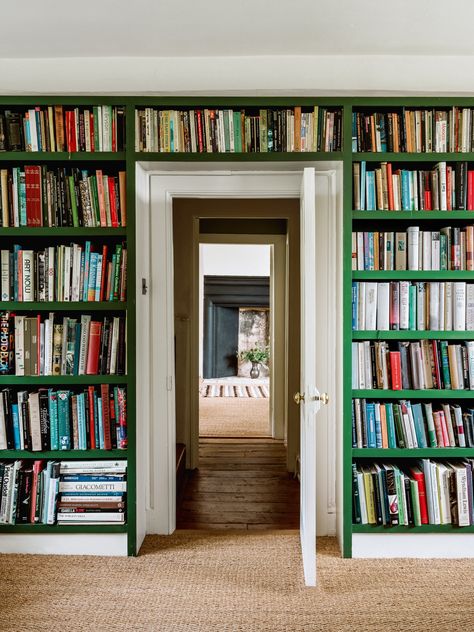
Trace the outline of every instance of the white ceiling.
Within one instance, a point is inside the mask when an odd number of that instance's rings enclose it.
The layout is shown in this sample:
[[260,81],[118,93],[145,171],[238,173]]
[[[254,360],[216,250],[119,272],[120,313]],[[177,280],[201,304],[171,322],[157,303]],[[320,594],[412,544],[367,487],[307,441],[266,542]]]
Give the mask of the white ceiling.
[[474,3],[470,0],[393,0],[330,0],[326,2],[315,0],[86,0],[74,3],[63,0],[22,0],[22,2],[2,2],[1,23],[0,58],[125,57],[304,55],[474,55],[474,38],[471,33],[474,22]]

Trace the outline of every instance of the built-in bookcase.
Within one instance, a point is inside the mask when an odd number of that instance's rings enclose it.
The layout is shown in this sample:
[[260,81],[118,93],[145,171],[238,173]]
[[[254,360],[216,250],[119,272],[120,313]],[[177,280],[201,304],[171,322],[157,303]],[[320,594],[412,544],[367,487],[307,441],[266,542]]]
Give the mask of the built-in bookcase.
[[[354,343],[365,341],[372,346],[383,341],[393,350],[399,342],[447,341],[453,345],[474,339],[472,326],[449,330],[411,327],[403,330],[391,326],[380,329],[377,324],[368,330],[354,322],[353,302],[359,300],[353,293],[353,282],[365,283],[410,282],[440,283],[474,282],[474,274],[471,262],[462,269],[414,269],[377,269],[372,269],[362,269],[353,261],[355,246],[351,242],[353,232],[402,233],[415,226],[421,231],[432,231],[436,233],[445,227],[462,228],[473,224],[472,183],[468,183],[468,171],[472,170],[472,103],[467,100],[427,99],[355,99],[345,110],[344,182],[344,356],[351,359]],[[431,401],[435,410],[446,404],[470,408],[474,405],[474,393],[467,384],[464,390],[424,388],[393,390],[391,379],[384,388],[354,388],[353,377],[354,365],[345,360],[344,376],[344,556],[351,556],[353,539],[356,534],[409,534],[474,533],[474,525],[460,527],[449,524],[389,525],[361,524],[355,506],[359,502],[357,481],[353,466],[368,472],[373,465],[392,465],[406,471],[423,459],[451,463],[474,458],[473,447],[400,447],[357,447],[357,439],[353,432],[356,423],[353,413],[353,400],[391,404],[404,400],[423,405]],[[435,172],[434,185],[444,189],[442,202],[440,192],[436,191],[436,204],[431,196],[431,191],[425,191],[422,179],[417,180],[415,192],[419,194],[418,205],[405,187],[414,184],[405,173],[414,171],[427,173]],[[406,178],[400,186],[399,203],[393,203],[393,192],[387,192],[387,163],[391,174]],[[377,188],[377,177],[374,170],[383,168],[384,193],[377,199],[377,190],[369,191],[371,176],[365,175],[371,171]],[[446,206],[446,187],[453,186],[453,179],[458,189]],[[396,237],[389,247],[397,249]],[[433,179],[428,176],[426,182],[433,185]],[[446,167],[449,171],[449,178],[446,184]],[[391,308],[395,299],[390,295]],[[385,511],[379,506],[378,515]],[[436,141],[436,134],[444,136]],[[381,170],[378,176],[382,185]]]

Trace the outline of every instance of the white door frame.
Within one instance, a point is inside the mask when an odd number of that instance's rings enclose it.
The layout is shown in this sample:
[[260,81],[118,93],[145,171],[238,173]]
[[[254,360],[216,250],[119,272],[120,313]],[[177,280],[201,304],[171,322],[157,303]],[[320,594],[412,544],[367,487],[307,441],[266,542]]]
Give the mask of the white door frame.
[[[277,171],[274,164],[260,164],[252,171],[238,163],[223,170],[221,164],[209,163],[205,172],[200,165],[180,165],[180,170],[172,171],[169,164],[144,163],[137,166],[137,230],[144,213],[150,218],[150,240],[137,246],[137,287],[141,287],[141,278],[147,279],[151,294],[149,298],[149,331],[142,319],[145,308],[137,308],[138,351],[148,344],[150,352],[137,362],[137,384],[141,386],[142,397],[137,398],[137,479],[145,484],[145,493],[140,493],[137,502],[137,516],[146,515],[146,533],[170,534],[175,530],[176,506],[174,388],[174,320],[172,206],[174,197],[209,198],[299,198],[302,168],[309,165],[321,170],[321,164],[281,165],[283,170]],[[327,324],[318,334],[320,350],[317,375],[321,389],[329,393],[333,404],[323,408],[318,418],[318,535],[335,534],[335,520],[336,422],[336,411],[340,408],[335,406],[337,356],[334,352],[339,343],[335,311],[338,292],[334,292],[339,248],[335,246],[340,238],[336,230],[336,222],[343,205],[336,203],[336,170],[330,169],[316,172],[320,200],[316,207],[321,214],[321,245],[318,249],[318,274],[324,275],[322,284],[326,289],[326,297],[322,297],[320,304],[322,313],[318,321]],[[145,396],[148,387],[148,401]]]
[[[270,320],[270,396],[269,407],[270,425],[269,429],[272,437],[281,440],[285,438],[287,426],[287,351],[285,343],[288,323],[287,296],[288,277],[287,272],[287,236],[282,234],[267,235],[261,234],[244,235],[236,234],[200,234],[199,239],[200,244],[258,244],[270,246],[270,290],[269,294]],[[199,344],[202,345],[202,330],[199,331],[200,340]],[[203,321],[203,313],[198,314],[202,325]],[[200,310],[202,304],[200,295]],[[203,288],[199,288],[200,294]]]

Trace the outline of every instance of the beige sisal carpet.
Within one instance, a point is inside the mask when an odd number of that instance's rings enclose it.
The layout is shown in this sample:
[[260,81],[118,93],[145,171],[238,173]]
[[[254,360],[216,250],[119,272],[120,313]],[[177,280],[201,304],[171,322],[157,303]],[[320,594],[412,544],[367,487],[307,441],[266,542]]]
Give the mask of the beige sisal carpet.
[[269,421],[269,399],[265,398],[215,397],[199,397],[199,427],[201,436],[228,437],[254,437],[269,436],[270,432]]
[[319,588],[311,589],[303,587],[299,549],[299,532],[292,531],[261,534],[182,532],[167,537],[149,536],[138,559],[0,555],[0,629],[4,632],[114,632],[121,631],[166,632],[386,632],[415,632],[427,630],[453,632],[471,630],[474,623],[474,605],[472,583],[474,561],[415,560],[367,561],[343,560],[338,555],[334,540],[322,539],[318,542]]

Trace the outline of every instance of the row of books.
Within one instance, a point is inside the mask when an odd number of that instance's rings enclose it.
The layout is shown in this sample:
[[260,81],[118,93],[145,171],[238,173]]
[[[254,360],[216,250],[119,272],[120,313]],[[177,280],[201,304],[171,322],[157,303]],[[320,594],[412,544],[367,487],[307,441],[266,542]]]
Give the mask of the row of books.
[[439,163],[429,170],[394,168],[390,162],[381,162],[379,167],[368,169],[366,162],[353,163],[353,202],[355,210],[425,211],[436,210],[446,211],[457,210],[474,210],[474,170],[468,169],[467,162],[457,162],[454,167],[444,162]]
[[463,108],[454,106],[450,109],[426,108],[414,109],[402,107],[400,111],[384,112],[354,112],[352,118],[352,152],[460,152],[464,153],[474,151],[474,114],[472,108]]
[[127,431],[127,408],[126,389],[118,386],[112,387],[107,384],[103,384],[98,387],[90,386],[79,392],[49,388],[43,388],[30,392],[24,390],[16,391],[11,388],[5,388],[0,393],[0,450],[20,450],[43,451],[51,450],[126,449],[128,444]]
[[124,244],[117,244],[113,253],[109,251],[109,245],[97,246],[86,240],[84,245],[73,243],[66,245],[50,246],[41,251],[26,250],[18,245],[13,246],[13,251],[0,249],[1,275],[1,301],[33,302],[38,301],[83,301],[87,302],[108,301],[126,301],[127,265],[127,250]]
[[127,483],[126,478],[127,461],[72,461],[18,460],[0,462],[0,482],[2,491],[0,501],[0,524],[125,524]]
[[80,319],[68,317],[63,317],[61,322],[57,322],[53,313],[43,320],[42,315],[32,316],[16,315],[9,312],[0,312],[0,374],[13,374],[18,376],[61,375],[124,375],[126,366],[125,342],[126,336],[126,322],[124,316],[104,316],[102,320],[92,320],[91,315],[81,315]]
[[360,231],[352,233],[352,270],[409,270],[413,271],[450,270],[456,271],[469,270],[474,270],[474,224],[463,228],[457,227],[446,227],[436,231],[422,231],[419,226],[409,226],[406,231],[394,232]]
[[474,390],[474,341],[450,344],[446,341],[424,339],[419,341],[373,341],[352,342],[352,389],[375,389],[392,390],[413,389],[417,390],[432,389]]
[[353,520],[355,524],[383,525],[388,527],[399,526],[418,526],[426,524],[443,525],[469,526],[474,524],[473,478],[474,461],[470,459],[451,461],[436,461],[428,459],[423,459],[416,463],[408,465],[402,465],[390,463],[376,463],[365,465],[354,463],[352,467],[353,477]]
[[33,165],[29,166],[0,169],[0,219],[2,227],[38,227],[43,226],[54,227],[58,226],[87,227],[117,227],[126,225],[126,204],[125,171],[119,171],[118,175],[104,174],[102,170],[97,170],[93,173],[86,169],[71,168],[67,169],[63,167],[52,169],[45,165]]
[[457,404],[440,404],[433,402],[412,402],[408,399],[395,402],[379,402],[356,398],[352,401],[352,439],[354,448],[403,449],[457,447],[474,447],[474,409],[470,407],[464,408]]
[[125,146],[125,108],[107,105],[70,107],[55,105],[53,106],[43,106],[26,109],[5,110],[0,113],[0,151],[55,152],[75,152],[79,151],[96,152],[106,151],[111,152],[122,151]]
[[145,152],[227,153],[254,152],[320,152],[342,151],[342,109],[329,109],[317,106],[306,112],[299,106],[293,108],[277,109],[263,109],[252,111],[224,109],[172,110],[160,110],[153,107],[135,111],[135,127],[136,151]]
[[393,281],[389,282],[352,282],[352,330],[384,331],[393,330],[474,331],[474,283],[458,282],[426,282]]

